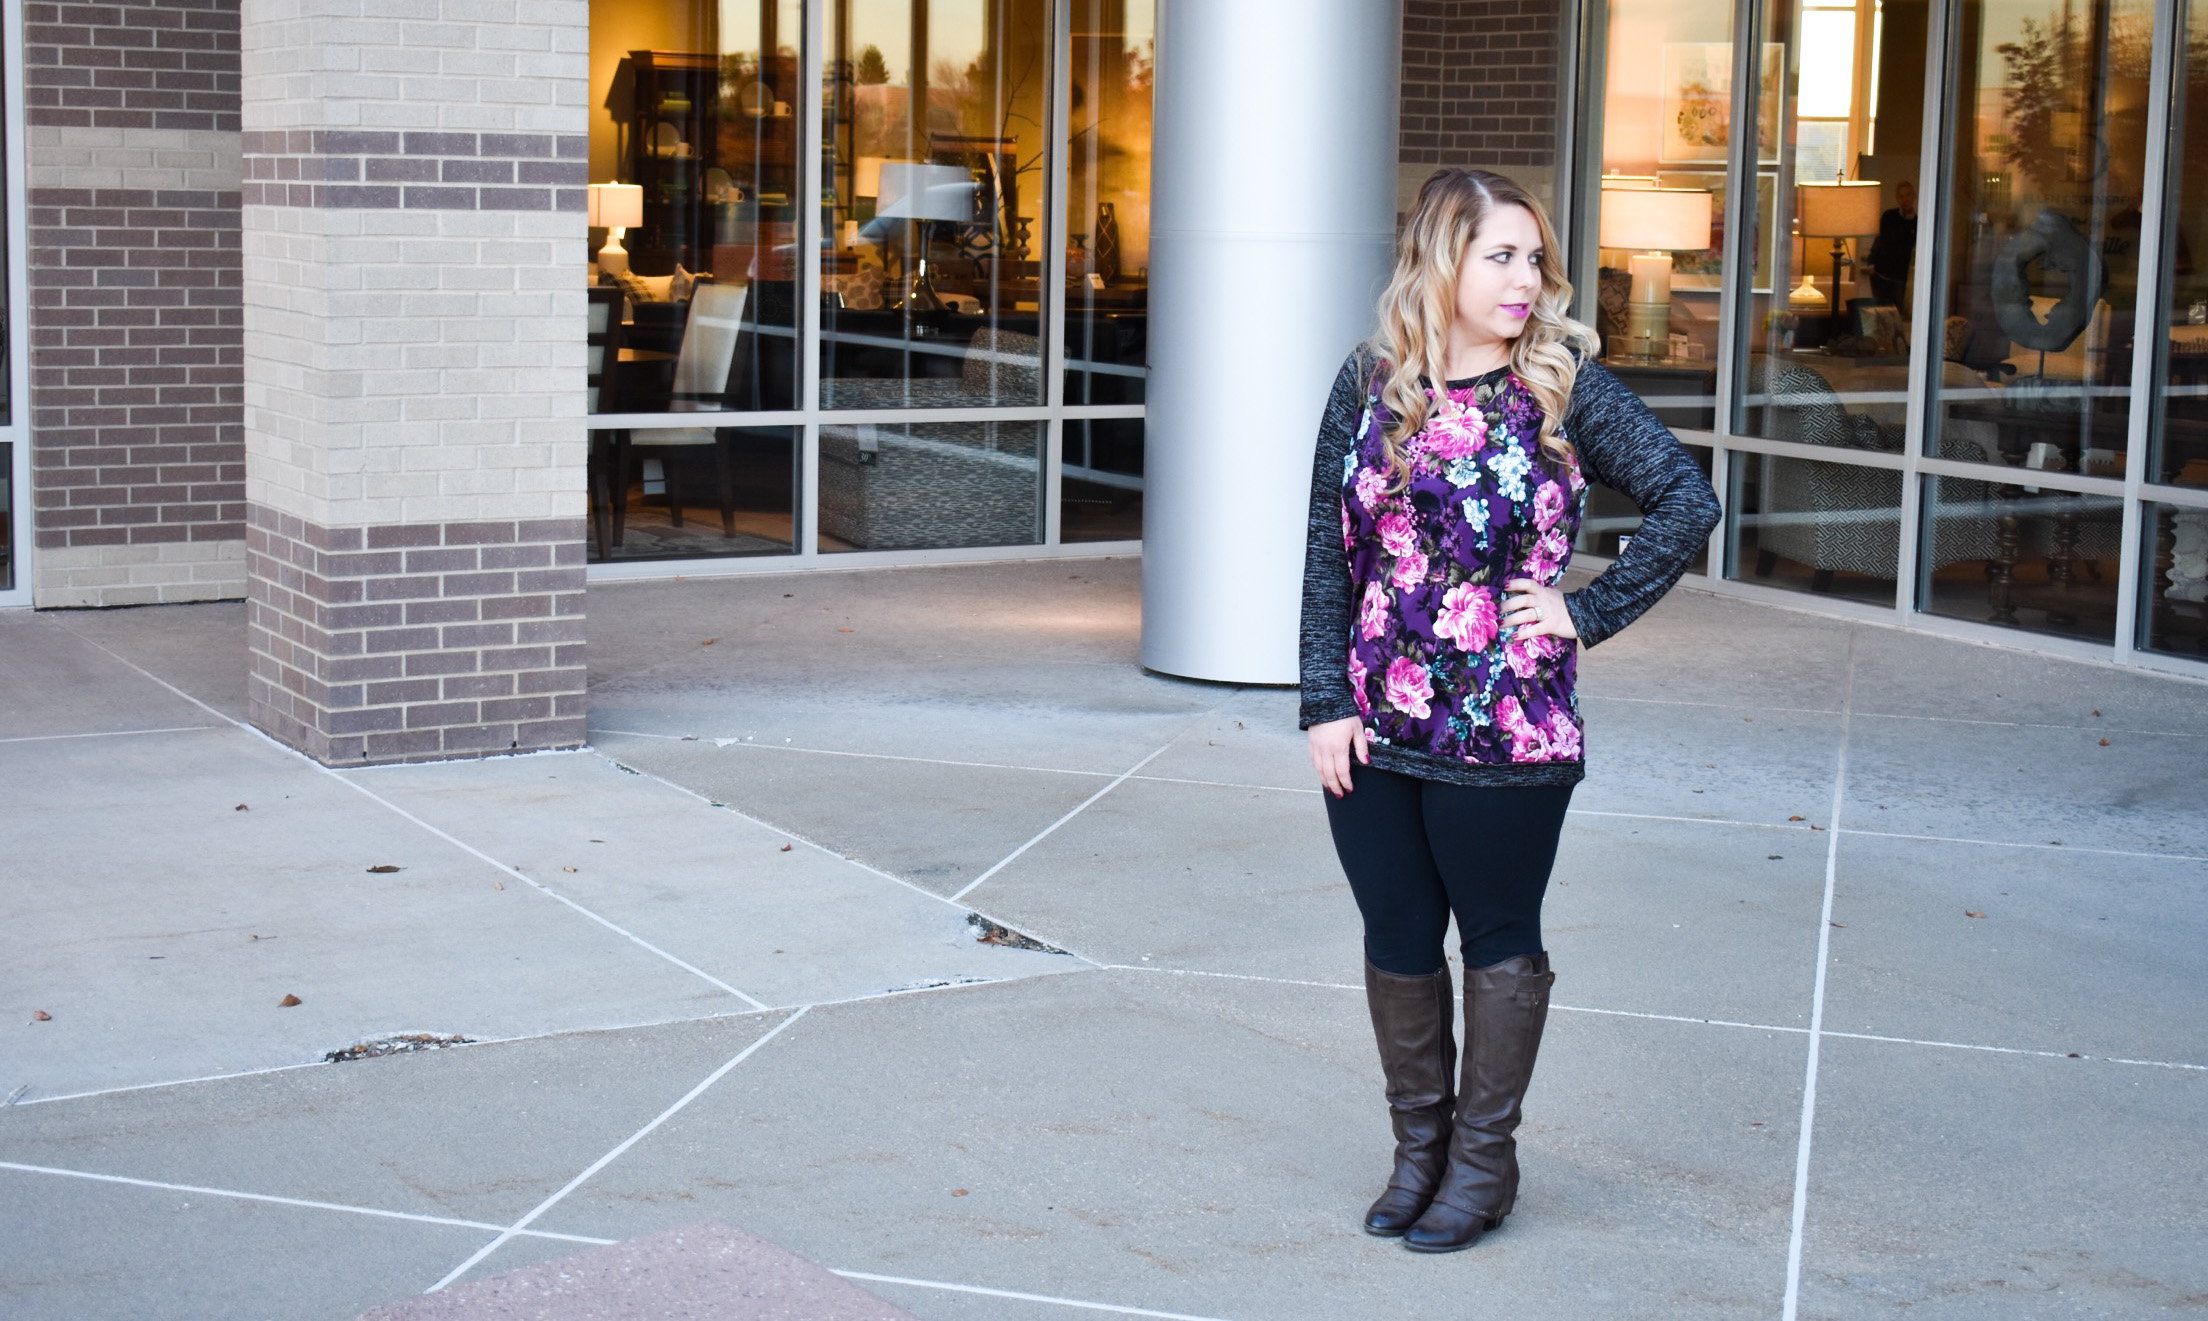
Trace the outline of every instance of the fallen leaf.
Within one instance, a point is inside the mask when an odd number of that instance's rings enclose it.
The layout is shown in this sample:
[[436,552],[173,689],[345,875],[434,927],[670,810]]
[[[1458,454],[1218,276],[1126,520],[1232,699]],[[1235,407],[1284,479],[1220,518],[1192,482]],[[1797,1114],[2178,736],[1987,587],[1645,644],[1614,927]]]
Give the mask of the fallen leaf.
[[1767,855],[1767,860],[1783,860],[1783,855]]
[[2093,717],[2098,718],[2102,717],[2102,712],[2098,709],[2094,709],[2091,713]]
[[1813,831],[1822,831],[1824,828],[1811,823],[1808,828]]
[[386,864],[369,866],[366,871],[372,874],[385,874],[396,873],[402,870],[401,866]]
[[248,805],[244,803],[240,803],[235,806],[234,811],[239,811],[241,812],[250,810]]
[[46,1011],[41,1009],[34,1010],[31,1021],[36,1022],[42,1022],[51,1021],[52,1016]]
[[720,639],[716,637],[703,640],[700,645],[703,646],[711,646],[716,644]]
[[2099,740],[2099,746],[2104,747],[2110,746],[2110,740],[2104,737]]
[[301,999],[294,994],[287,994],[279,1003],[279,1007],[295,1007],[303,1003]]
[[1971,910],[1965,910],[1965,917],[1976,919],[1982,918],[1986,915],[1983,912]]
[[494,881],[493,884],[495,889],[503,891],[504,887],[502,882]]
[[1837,929],[1846,929],[1846,924],[1831,921],[1830,926]]
[[955,1197],[961,1197],[969,1195],[968,1190],[962,1188],[953,1190],[951,1195]]
[[840,628],[836,630],[839,633],[847,634],[855,632],[854,630],[849,628]]
[[2067,1058],[2077,1059],[2082,1057],[2082,1055],[2076,1052],[2071,1052],[2067,1054]]
[[571,874],[576,873],[578,869],[572,866],[563,866],[561,871]]
[[1750,1126],[1753,1127],[1760,1127],[1765,1126],[1764,1121],[1751,1121]]
[[1807,818],[1801,815],[1791,815],[1786,819],[1790,822],[1798,822],[1803,821]]
[[795,593],[786,592],[782,595],[786,599],[793,598]]
[[789,843],[786,843],[780,847],[780,851],[787,852],[792,851],[793,845]]

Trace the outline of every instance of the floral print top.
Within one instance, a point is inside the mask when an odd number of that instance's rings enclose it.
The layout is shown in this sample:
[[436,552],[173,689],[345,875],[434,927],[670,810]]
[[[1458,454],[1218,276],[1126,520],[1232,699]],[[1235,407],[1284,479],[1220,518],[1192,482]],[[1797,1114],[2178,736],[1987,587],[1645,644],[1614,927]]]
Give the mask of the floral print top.
[[[1314,481],[1312,559],[1320,580],[1320,619],[1314,621],[1313,564],[1307,563],[1304,725],[1339,717],[1344,697],[1369,730],[1374,765],[1465,783],[1572,783],[1583,775],[1583,729],[1575,690],[1577,646],[1554,636],[1525,637],[1501,623],[1505,583],[1523,577],[1554,587],[1564,575],[1587,503],[1588,479],[1581,466],[1590,453],[1571,414],[1560,429],[1576,452],[1560,461],[1540,450],[1540,410],[1529,390],[1507,369],[1444,385],[1422,430],[1408,442],[1409,476],[1399,484],[1390,479],[1383,436],[1391,417],[1378,395],[1385,376],[1369,364],[1356,378],[1355,418],[1346,437],[1325,438]],[[1663,543],[1667,525],[1689,542],[1706,538],[1717,506],[1707,482],[1669,433],[1632,400],[1669,452],[1664,497],[1644,507],[1644,523],[1619,567],[1630,561],[1653,522]],[[1669,588],[1693,552],[1690,545],[1657,571],[1639,603],[1567,598],[1577,630],[1592,645]],[[1313,682],[1311,656],[1316,621],[1320,651],[1339,668]],[[1335,535],[1320,549],[1322,500],[1333,505]],[[1582,379],[1602,370],[1587,363]]]

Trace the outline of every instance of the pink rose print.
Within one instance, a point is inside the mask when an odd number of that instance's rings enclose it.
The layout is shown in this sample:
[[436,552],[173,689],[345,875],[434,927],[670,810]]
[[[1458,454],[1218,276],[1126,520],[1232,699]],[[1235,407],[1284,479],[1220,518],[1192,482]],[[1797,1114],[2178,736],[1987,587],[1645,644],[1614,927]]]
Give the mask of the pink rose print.
[[1413,718],[1423,720],[1430,715],[1430,703],[1433,693],[1430,679],[1424,666],[1408,658],[1398,657],[1390,663],[1385,679],[1385,695],[1388,703]]
[[1440,463],[1474,455],[1484,444],[1486,433],[1486,418],[1479,410],[1453,411],[1449,405],[1442,405],[1435,412],[1413,444],[1414,452],[1428,456]]
[[1412,550],[1398,560],[1393,571],[1392,580],[1399,591],[1414,588],[1425,580],[1429,566],[1427,557],[1422,551]]
[[1392,511],[1378,519],[1378,533],[1384,549],[1392,556],[1402,557],[1416,550],[1417,539],[1409,517],[1401,511]]
[[1507,663],[1513,674],[1522,679],[1530,678],[1561,654],[1564,645],[1560,639],[1547,635],[1529,637],[1520,632],[1505,643],[1504,652]]
[[1388,601],[1385,590],[1379,582],[1367,583],[1360,618],[1360,635],[1365,641],[1377,638],[1385,631],[1388,621]]
[[1480,586],[1464,582],[1444,595],[1434,629],[1436,636],[1453,642],[1463,651],[1474,654],[1484,651],[1494,639],[1499,627],[1499,611],[1492,593]]
[[1526,565],[1527,576],[1546,585],[1553,585],[1561,576],[1570,549],[1561,528],[1553,528],[1542,536],[1529,555]]
[[1562,760],[1575,760],[1582,758],[1582,744],[1580,731],[1567,712],[1561,709],[1554,709],[1550,713],[1546,726],[1548,747]]
[[1385,491],[1386,481],[1382,473],[1369,468],[1361,469],[1355,481],[1355,495],[1358,502],[1367,513],[1373,512],[1376,504]]
[[1362,716],[1369,719],[1371,714],[1369,697],[1366,686],[1370,671],[1361,658],[1353,652],[1348,659],[1347,676],[1353,697]]
[[1512,760],[1522,762],[1531,762],[1549,760],[1547,743],[1540,728],[1528,719],[1518,698],[1504,695],[1496,704],[1496,721],[1512,739]]
[[1537,527],[1545,532],[1550,530],[1564,511],[1566,499],[1563,489],[1553,482],[1544,482],[1536,492],[1534,498],[1534,520]]

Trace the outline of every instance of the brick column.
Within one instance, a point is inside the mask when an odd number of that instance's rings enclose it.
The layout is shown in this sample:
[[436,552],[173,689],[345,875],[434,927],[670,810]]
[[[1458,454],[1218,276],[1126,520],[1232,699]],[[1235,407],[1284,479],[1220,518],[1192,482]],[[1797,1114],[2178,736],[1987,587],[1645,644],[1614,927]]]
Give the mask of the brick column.
[[274,735],[332,765],[570,747],[583,742],[585,105],[588,0],[245,0],[242,7],[246,502],[253,719]]
[[33,597],[40,607],[104,606],[242,597],[245,577],[239,234],[238,0],[167,0],[89,5],[30,1],[23,6],[30,305]]
[[1556,114],[1559,79],[1569,75],[1560,66],[1562,23],[1568,7],[1555,0],[1405,0],[1397,211],[1409,211],[1419,185],[1436,167],[1483,168],[1513,177],[1554,207],[1556,185]]

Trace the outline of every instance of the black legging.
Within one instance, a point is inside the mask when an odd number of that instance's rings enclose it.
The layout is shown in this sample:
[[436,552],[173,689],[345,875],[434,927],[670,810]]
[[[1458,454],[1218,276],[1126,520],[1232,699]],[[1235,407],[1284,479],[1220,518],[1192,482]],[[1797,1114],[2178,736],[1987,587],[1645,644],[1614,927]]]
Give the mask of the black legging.
[[1540,910],[1573,786],[1469,787],[1419,779],[1362,765],[1352,765],[1353,792],[1343,799],[1325,796],[1334,842],[1364,920],[1366,956],[1382,971],[1407,977],[1433,973],[1444,965],[1444,938],[1453,911],[1466,968],[1488,967],[1514,957],[1541,953]]

